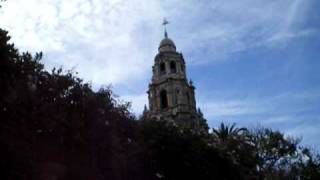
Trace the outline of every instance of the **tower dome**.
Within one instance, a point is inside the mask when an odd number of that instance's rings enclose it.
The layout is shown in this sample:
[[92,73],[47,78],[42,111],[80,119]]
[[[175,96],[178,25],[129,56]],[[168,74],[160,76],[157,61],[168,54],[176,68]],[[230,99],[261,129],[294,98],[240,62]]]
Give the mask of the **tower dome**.
[[159,48],[158,47],[159,52],[176,52],[176,47],[174,43],[171,39],[166,36],[160,43]]
[[168,34],[166,30],[166,26],[168,23],[168,21],[164,20],[163,24],[165,27],[164,35],[164,39],[160,42],[158,50],[160,52],[176,52],[176,47],[173,41],[169,38],[168,39]]

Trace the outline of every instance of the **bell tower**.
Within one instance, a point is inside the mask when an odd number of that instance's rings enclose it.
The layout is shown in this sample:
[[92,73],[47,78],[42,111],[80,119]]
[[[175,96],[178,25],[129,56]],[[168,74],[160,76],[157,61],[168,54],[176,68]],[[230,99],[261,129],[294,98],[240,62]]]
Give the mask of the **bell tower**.
[[195,90],[192,81],[188,82],[186,72],[186,65],[182,53],[177,53],[175,44],[168,36],[166,28],[168,23],[165,19],[163,25],[165,26],[164,37],[160,43],[158,48],[158,52],[154,60],[154,64],[152,68],[153,75],[148,89],[149,110],[145,109],[144,116],[150,119],[171,121],[179,125],[191,127],[196,127],[204,121],[201,111],[196,109]]

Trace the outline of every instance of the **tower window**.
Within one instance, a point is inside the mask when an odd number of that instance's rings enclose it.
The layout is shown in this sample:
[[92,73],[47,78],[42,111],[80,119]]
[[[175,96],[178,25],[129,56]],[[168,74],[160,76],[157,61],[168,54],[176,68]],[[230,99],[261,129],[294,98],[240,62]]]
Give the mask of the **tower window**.
[[178,104],[179,94],[179,89],[176,89],[175,103],[176,106]]
[[167,94],[166,90],[162,90],[160,93],[160,99],[161,109],[167,108],[168,106]]
[[176,63],[172,61],[171,63],[170,61],[170,67],[171,73],[176,73]]
[[190,104],[190,96],[188,92],[186,92],[187,102],[187,104]]
[[162,75],[166,73],[165,63],[161,62],[160,65],[160,75]]

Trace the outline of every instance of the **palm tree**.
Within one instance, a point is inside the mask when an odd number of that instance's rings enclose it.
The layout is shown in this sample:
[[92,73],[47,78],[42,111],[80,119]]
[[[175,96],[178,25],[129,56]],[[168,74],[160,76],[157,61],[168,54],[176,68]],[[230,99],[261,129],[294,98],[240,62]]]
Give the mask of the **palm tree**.
[[216,129],[217,128],[213,128],[213,134],[217,137],[223,142],[224,142],[230,138],[240,135],[245,132],[247,132],[247,129],[245,128],[237,128],[235,123],[234,123],[230,126],[231,125],[226,125],[222,122],[220,125],[220,127]]

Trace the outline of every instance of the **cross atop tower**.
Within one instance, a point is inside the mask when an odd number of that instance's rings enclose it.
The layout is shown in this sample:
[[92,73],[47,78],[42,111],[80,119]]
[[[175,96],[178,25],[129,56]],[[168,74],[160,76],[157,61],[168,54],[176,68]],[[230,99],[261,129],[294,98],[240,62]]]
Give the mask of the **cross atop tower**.
[[167,30],[166,29],[166,25],[169,24],[169,23],[165,17],[162,24],[164,27],[164,32],[165,38],[168,38]]

